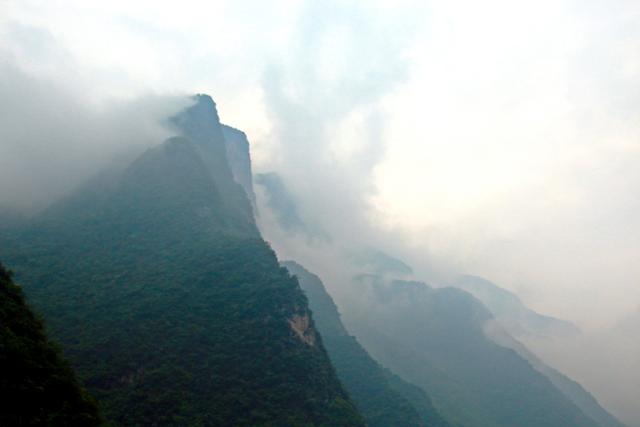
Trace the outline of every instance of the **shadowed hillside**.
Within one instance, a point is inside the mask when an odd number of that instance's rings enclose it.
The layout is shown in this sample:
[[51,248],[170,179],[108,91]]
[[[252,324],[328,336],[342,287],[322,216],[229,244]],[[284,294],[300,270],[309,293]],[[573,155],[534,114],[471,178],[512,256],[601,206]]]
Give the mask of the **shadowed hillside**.
[[297,277],[304,292],[309,300],[309,304],[330,357],[340,379],[354,400],[370,427],[408,427],[413,426],[436,427],[446,427],[450,425],[443,420],[434,408],[429,398],[424,391],[413,385],[406,382],[381,366],[361,347],[356,338],[348,334],[341,321],[337,308],[318,277],[314,275],[295,262],[287,261],[282,264]]
[[34,314],[26,303],[21,288],[12,281],[11,275],[0,263],[0,426],[54,426],[77,427],[98,426],[103,424],[96,403],[83,389],[57,347],[47,338],[42,321]]
[[34,220],[30,226],[4,235],[0,252],[20,273],[19,277],[35,306],[43,313],[79,375],[103,405],[106,417],[116,425],[209,426],[360,426],[364,424],[334,373],[297,281],[279,266],[275,255],[260,236],[253,221],[251,205],[241,186],[234,181],[227,162],[223,136],[213,100],[200,94],[194,105],[173,119],[181,135],[148,150],[122,170],[105,173]]

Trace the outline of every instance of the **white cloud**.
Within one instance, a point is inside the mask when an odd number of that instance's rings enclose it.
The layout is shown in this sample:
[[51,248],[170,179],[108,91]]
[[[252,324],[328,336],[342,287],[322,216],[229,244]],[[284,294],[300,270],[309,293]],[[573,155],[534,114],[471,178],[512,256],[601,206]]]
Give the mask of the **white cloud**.
[[[403,252],[422,273],[463,270],[484,275],[515,291],[539,310],[575,320],[590,329],[604,326],[640,303],[640,167],[640,86],[640,3],[634,0],[478,1],[470,0],[316,2],[298,0],[256,1],[128,1],[92,2],[77,0],[43,1],[27,0],[0,4],[0,90],[14,95],[3,102],[4,136],[20,134],[17,116],[37,115],[43,109],[55,117],[66,110],[45,107],[57,94],[66,93],[63,108],[92,125],[109,126],[95,115],[115,100],[159,93],[208,92],[217,100],[223,120],[248,132],[257,170],[282,169],[306,204],[301,208],[338,235],[389,244]],[[9,106],[6,101],[22,94],[39,102]],[[28,147],[8,144],[6,138],[0,142],[0,154]],[[39,84],[8,85],[10,74]],[[66,128],[53,118],[48,124],[59,133]],[[16,166],[3,157],[5,172]],[[82,138],[72,138],[80,152]],[[53,170],[63,163],[60,159],[49,165]],[[376,225],[384,229],[374,236]]]

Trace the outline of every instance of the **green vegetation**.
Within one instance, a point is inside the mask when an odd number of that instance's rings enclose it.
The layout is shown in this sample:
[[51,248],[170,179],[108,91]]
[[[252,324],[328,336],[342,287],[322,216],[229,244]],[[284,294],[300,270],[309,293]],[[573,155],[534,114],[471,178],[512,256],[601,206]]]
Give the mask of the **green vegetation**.
[[85,427],[102,425],[102,421],[96,404],[81,387],[67,363],[63,359],[57,347],[47,339],[42,321],[27,306],[21,288],[13,283],[10,273],[0,263],[0,426],[46,426]]
[[173,138],[143,154],[123,171],[104,174],[33,221],[32,225],[0,237],[0,252],[19,273],[26,292],[44,316],[82,380],[101,403],[108,421],[123,426],[361,426],[365,424],[338,380],[308,311],[307,301],[296,280],[278,265],[275,254],[258,234],[246,196],[214,154],[219,151],[219,124],[210,97],[199,97],[194,109],[179,119],[189,137]]
[[282,263],[290,272],[296,276],[309,301],[309,305],[332,362],[340,379],[358,407],[370,427],[408,427],[415,426],[444,427],[449,425],[438,414],[424,391],[404,381],[379,365],[361,346],[354,337],[350,336],[342,324],[337,308],[318,277],[312,274],[295,262],[288,261]]
[[554,386],[560,391],[584,413],[597,423],[599,427],[626,427],[602,407],[596,399],[585,389],[578,383],[572,380],[560,372],[547,365],[521,343],[509,335],[499,330],[497,331],[492,331],[491,337],[497,343],[502,346],[512,349],[531,364],[535,369],[549,379]]
[[[538,427],[542,426],[583,427],[596,427],[595,422],[585,415],[545,377],[514,351],[497,345],[485,335],[484,326],[492,317],[481,303],[465,292],[454,288],[433,289],[423,283],[403,281],[387,282],[378,276],[360,277],[360,292],[353,302],[354,310],[349,312],[347,324],[370,354],[398,375],[428,391],[438,411],[453,425],[485,427]],[[358,305],[358,299],[367,301],[366,307]]]
[[431,400],[424,390],[419,387],[404,380],[387,369],[385,369],[386,378],[390,387],[409,401],[418,413],[421,418],[429,421],[428,426],[441,427],[450,426],[451,424],[445,420],[435,409]]

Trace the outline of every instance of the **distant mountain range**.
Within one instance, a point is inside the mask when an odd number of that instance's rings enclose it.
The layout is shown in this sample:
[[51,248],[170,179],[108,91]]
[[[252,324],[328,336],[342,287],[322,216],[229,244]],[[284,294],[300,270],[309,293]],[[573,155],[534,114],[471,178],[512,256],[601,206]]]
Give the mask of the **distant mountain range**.
[[359,343],[357,339],[349,334],[342,323],[338,309],[319,278],[295,262],[286,261],[281,264],[298,278],[300,285],[308,299],[318,329],[321,334],[327,351],[340,379],[358,407],[370,427],[407,427],[416,426],[449,427],[448,423],[438,414],[427,394],[420,388],[403,380],[377,363]]
[[[538,339],[561,341],[579,336],[581,331],[570,322],[537,313],[524,305],[516,295],[479,276],[462,275],[451,283],[454,288],[433,289],[423,294],[429,287],[423,283],[406,281],[414,275],[411,266],[379,249],[365,248],[344,254],[344,262],[350,269],[363,272],[357,279],[360,289],[346,293],[356,295],[352,300],[343,303],[343,316],[351,332],[375,359],[405,379],[419,386],[432,397],[438,411],[452,424],[464,425],[511,426],[515,419],[509,412],[514,408],[502,406],[505,395],[532,404],[518,411],[520,425],[545,425],[618,427],[623,425],[601,406],[595,398],[579,384],[541,361],[519,340]],[[274,210],[275,217],[294,221],[281,221],[280,225],[290,233],[309,236],[311,228],[299,214],[296,199],[287,189],[286,183],[276,174],[269,174],[270,183],[261,183],[267,190],[267,208]],[[490,378],[473,378],[481,372],[491,372],[490,365],[483,366],[475,358],[486,351],[484,361],[493,363],[507,357],[515,371],[495,371]],[[375,328],[379,318],[376,307],[386,314],[393,308],[406,316],[414,309],[413,323],[403,324],[410,319],[399,317],[383,322],[384,327]],[[437,340],[443,337],[450,347],[440,346],[436,355],[430,345],[416,352],[416,342],[423,340]],[[397,341],[402,334],[392,328],[400,326],[404,334],[412,331],[415,335],[406,335],[407,345]],[[404,307],[404,303],[421,301],[418,295],[424,296],[424,306]],[[460,366],[448,366],[457,358]],[[491,389],[492,393],[482,392],[483,388]],[[399,291],[395,298],[390,289]],[[469,317],[471,313],[479,314],[477,318]],[[414,320],[423,318],[423,325]],[[522,387],[528,391],[520,396]],[[457,333],[461,334],[458,340],[453,339]],[[463,347],[475,342],[477,346]],[[421,290],[416,294],[408,289]],[[478,388],[472,392],[476,380]],[[548,418],[536,419],[541,414]],[[341,283],[342,287],[353,285]],[[422,375],[424,382],[417,380]]]
[[453,285],[470,293],[480,300],[491,312],[495,320],[486,325],[485,331],[496,343],[514,350],[531,364],[537,370],[547,377],[555,386],[587,415],[603,427],[623,427],[624,425],[603,408],[593,396],[579,384],[557,370],[547,365],[519,340],[535,339],[540,340],[559,340],[575,338],[581,334],[580,330],[570,322],[539,314],[525,306],[516,295],[481,277],[464,275],[453,281]]
[[[20,287],[0,268],[0,339],[0,370],[18,364],[23,359],[35,362],[0,377],[1,390],[15,395],[1,402],[0,422],[18,396],[23,410],[64,421],[33,425],[98,425],[103,422],[98,407],[88,393],[97,399],[108,426],[174,426],[567,427],[622,427],[584,388],[537,359],[517,338],[527,335],[565,337],[579,332],[572,324],[535,313],[512,294],[483,279],[465,275],[451,287],[435,289],[423,282],[411,281],[412,267],[376,248],[365,247],[341,255],[349,270],[360,272],[350,283],[342,315],[320,279],[324,271],[310,272],[294,261],[281,264],[256,225],[258,202],[253,185],[249,142],[243,131],[221,124],[214,101],[207,95],[197,95],[190,106],[169,120],[176,134],[132,159],[110,166],[33,218],[22,218],[9,211],[0,215],[0,260],[13,270]],[[320,225],[308,223],[281,175],[272,173],[255,176],[258,193],[266,195],[265,207],[284,231],[331,248],[332,237]],[[60,343],[63,355],[53,348],[41,324],[26,305],[21,292],[45,320],[52,340]],[[59,386],[65,388],[60,406],[47,406]]]
[[472,294],[485,305],[496,319],[506,330],[510,334],[515,337],[522,337],[531,336],[541,338],[564,338],[573,337],[581,333],[579,328],[570,322],[539,314],[525,306],[516,295],[481,277],[469,275],[462,275],[451,284],[456,287],[464,290]]
[[397,280],[386,280],[380,276],[368,275],[356,278],[360,287],[357,300],[366,301],[361,305],[353,301],[354,308],[344,315],[348,326],[374,358],[399,375],[428,391],[438,411],[454,425],[498,427],[523,426],[598,426],[596,422],[585,414],[547,378],[517,353],[496,343],[485,334],[484,325],[492,319],[490,312],[468,293],[454,288],[434,289],[423,283]]

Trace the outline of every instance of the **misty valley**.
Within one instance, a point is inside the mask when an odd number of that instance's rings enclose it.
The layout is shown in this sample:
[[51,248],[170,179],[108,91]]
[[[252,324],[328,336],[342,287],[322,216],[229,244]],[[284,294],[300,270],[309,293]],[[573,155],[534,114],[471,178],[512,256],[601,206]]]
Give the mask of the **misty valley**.
[[[359,205],[340,199],[340,182],[328,183],[343,210],[301,203],[290,177],[274,169],[253,173],[253,149],[245,132],[221,123],[216,104],[208,94],[182,97],[173,110],[161,110],[162,138],[103,163],[28,215],[0,200],[0,406],[0,426],[268,426],[471,427],[626,427],[616,414],[579,378],[575,378],[550,356],[550,349],[583,340],[585,333],[574,323],[533,310],[515,293],[479,276],[459,271],[452,275],[427,277],[415,259],[405,260],[384,237],[376,241],[362,237],[372,233],[352,211]],[[315,211],[339,224],[335,229],[316,221]],[[618,327],[633,330],[638,323],[631,321]]]

